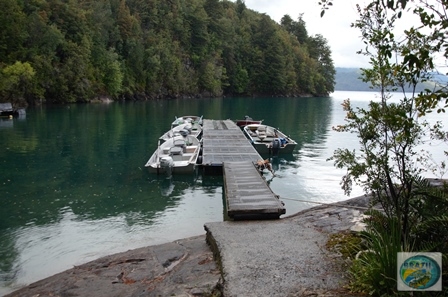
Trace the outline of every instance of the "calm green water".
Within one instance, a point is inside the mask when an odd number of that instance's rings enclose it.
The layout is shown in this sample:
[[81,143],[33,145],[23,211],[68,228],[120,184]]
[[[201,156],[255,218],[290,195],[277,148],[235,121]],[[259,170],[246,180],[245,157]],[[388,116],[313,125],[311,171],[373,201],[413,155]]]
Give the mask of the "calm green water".
[[[176,115],[202,115],[208,119],[238,119],[248,115],[256,119],[264,119],[264,123],[278,127],[299,143],[292,156],[272,159],[277,176],[266,175],[271,188],[285,203],[287,216],[315,204],[300,201],[334,202],[347,199],[338,185],[343,173],[326,160],[337,147],[357,147],[357,139],[352,135],[333,132],[331,126],[343,123],[344,115],[339,104],[348,97],[362,104],[374,97],[371,93],[337,92],[330,98],[228,98],[116,103],[29,108],[25,119],[0,120],[0,296],[22,286],[102,256],[139,247],[167,242],[204,233],[203,223],[224,220],[222,177],[200,176],[174,176],[171,180],[147,173],[143,166],[157,146],[157,138],[168,130]],[[360,195],[361,191],[356,189],[352,196]]]

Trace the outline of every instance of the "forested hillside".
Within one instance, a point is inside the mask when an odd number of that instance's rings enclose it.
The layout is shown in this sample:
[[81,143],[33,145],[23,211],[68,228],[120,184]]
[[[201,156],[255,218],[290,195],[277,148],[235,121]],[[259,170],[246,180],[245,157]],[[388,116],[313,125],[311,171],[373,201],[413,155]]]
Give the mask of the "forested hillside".
[[279,25],[268,16],[249,9],[242,0],[233,1],[221,0],[0,0],[0,100],[12,102],[16,105],[42,103],[87,102],[103,96],[114,99],[146,99],[230,95],[325,95],[333,91],[335,71],[329,46],[323,35],[309,36],[304,22],[300,16],[296,21],[286,14]]
[[335,90],[358,91],[373,91],[369,87],[369,85],[361,80],[361,70],[358,68],[340,68],[335,68],[336,72],[335,81],[336,82],[335,86]]

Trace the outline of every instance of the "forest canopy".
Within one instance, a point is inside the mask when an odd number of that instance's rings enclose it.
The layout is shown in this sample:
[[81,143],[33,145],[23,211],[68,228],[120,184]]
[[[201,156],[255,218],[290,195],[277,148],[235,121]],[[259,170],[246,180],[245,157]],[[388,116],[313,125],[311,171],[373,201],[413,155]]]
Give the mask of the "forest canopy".
[[113,99],[156,99],[186,97],[231,95],[274,95],[278,96],[327,95],[334,91],[335,70],[327,40],[321,35],[309,36],[301,14],[296,21],[288,15],[283,16],[280,25],[265,14],[261,14],[247,8],[244,1],[212,0],[1,0],[0,16],[0,100],[17,104],[88,102],[96,98],[106,97]]

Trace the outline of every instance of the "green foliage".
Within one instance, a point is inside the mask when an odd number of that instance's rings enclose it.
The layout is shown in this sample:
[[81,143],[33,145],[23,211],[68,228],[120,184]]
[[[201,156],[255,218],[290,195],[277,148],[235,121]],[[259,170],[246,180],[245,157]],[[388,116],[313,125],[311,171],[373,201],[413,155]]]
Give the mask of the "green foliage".
[[317,93],[322,94],[330,93],[334,91],[334,86],[335,82],[334,78],[336,73],[331,56],[331,49],[327,44],[327,40],[321,35],[319,34],[315,36],[308,38],[308,43],[307,43],[310,55],[311,58],[317,61],[317,69],[316,73],[317,79],[316,78]]
[[35,74],[33,67],[27,62],[23,63],[21,62],[17,62],[12,65],[3,68],[0,76],[0,93],[3,98],[13,102],[16,106],[26,106],[26,98],[29,93],[33,88],[33,81]]
[[[401,18],[404,13],[411,13],[421,21],[410,24],[408,29],[404,30],[404,39],[402,36],[399,43],[395,42],[394,46],[389,48],[389,55],[395,54],[401,57],[401,62],[396,64],[391,70],[395,73],[399,73],[401,77],[397,77],[397,85],[421,80],[427,81],[427,71],[437,71],[438,66],[444,66],[448,57],[448,43],[445,41],[448,33],[448,20],[447,15],[448,3],[445,1],[435,1],[435,3],[421,0],[417,1],[402,0],[394,1],[382,1],[376,0],[371,2],[370,7],[375,7],[378,11],[382,11],[384,20],[388,19],[393,22]],[[438,83],[432,88],[428,88],[420,93],[416,100],[417,107],[422,115],[435,109],[439,112],[443,111],[448,105],[448,85],[445,83]],[[386,37],[382,44],[392,43],[394,36],[390,35],[389,39]]]
[[397,253],[403,251],[401,246],[400,237],[400,228],[396,219],[384,217],[380,212],[374,212],[369,220],[371,225],[367,230],[362,232],[361,235],[364,240],[363,249],[358,252],[349,271],[351,276],[350,289],[354,292],[358,292],[367,293],[371,296],[393,296],[396,287],[397,265]]
[[28,35],[26,28],[27,17],[16,0],[1,0],[0,3],[1,8],[0,13],[0,51],[1,63],[6,63],[11,64],[15,62],[23,52],[24,43]]
[[[412,13],[420,22],[411,21],[409,28],[400,33],[404,33],[404,38],[400,35],[401,41],[397,43],[393,41],[395,36],[390,32],[383,32],[376,36],[363,34],[364,39],[371,39],[371,43],[383,44],[384,48],[381,48],[384,53],[388,53],[389,59],[394,54],[399,55],[402,62],[389,69],[395,74],[399,73],[395,83],[402,88],[405,83],[420,81],[425,82],[427,78],[427,71],[436,71],[439,66],[445,67],[448,56],[448,43],[445,39],[448,35],[448,20],[447,15],[448,5],[447,1],[430,1],[420,0],[416,1],[406,0],[372,0],[367,6],[366,19],[370,18],[369,9],[375,8],[378,12],[381,11],[382,15],[372,15],[375,21],[389,22],[388,26],[393,27],[393,23],[404,15]],[[419,111],[422,115],[433,111],[444,112],[448,104],[448,83],[437,83],[432,87],[428,87],[419,93],[415,102]],[[329,0],[321,0],[317,3],[322,7],[321,16],[325,15],[325,11],[334,4]],[[352,25],[361,29],[360,22]],[[415,83],[409,86],[416,87]]]
[[236,69],[235,73],[233,77],[234,92],[237,94],[243,94],[247,92],[247,89],[249,81],[249,76],[247,70],[241,67],[240,63]]
[[340,168],[347,168],[347,174],[343,179],[343,189],[349,194],[353,181],[361,185],[367,193],[373,193],[375,198],[382,206],[388,217],[399,217],[401,224],[401,237],[405,245],[408,239],[410,227],[409,218],[410,200],[414,194],[412,190],[417,179],[421,173],[424,162],[424,158],[419,157],[416,148],[421,142],[422,137],[426,131],[415,107],[415,97],[405,97],[398,103],[389,103],[389,92],[394,90],[405,82],[415,86],[419,81],[414,79],[400,65],[391,61],[391,53],[402,46],[396,43],[392,31],[396,17],[388,19],[385,11],[382,7],[371,4],[364,10],[359,9],[360,19],[355,24],[361,31],[363,37],[373,50],[367,46],[363,53],[371,58],[372,69],[363,69],[363,79],[380,88],[381,102],[371,102],[367,110],[361,109],[355,110],[351,105],[349,99],[344,102],[343,107],[347,114],[347,124],[336,127],[337,131],[352,131],[358,134],[361,146],[359,154],[342,149],[337,150],[334,157],[336,166]]
[[[350,271],[351,278],[350,287],[353,292],[363,292],[373,296],[409,296],[405,293],[395,292],[396,282],[397,252],[441,252],[444,256],[442,263],[442,272],[448,269],[446,258],[448,251],[448,218],[446,214],[448,210],[448,199],[446,183],[443,187],[431,185],[427,179],[417,179],[413,188],[413,194],[410,199],[409,220],[411,227],[409,239],[405,245],[401,238],[401,223],[398,217],[391,217],[380,211],[372,210],[368,212],[368,217],[364,221],[368,228],[360,234],[363,240],[361,245],[348,245],[356,248],[357,257],[353,257],[353,261]],[[444,288],[447,284],[446,271],[442,278]],[[443,292],[434,294],[431,296],[445,296]],[[415,292],[416,296],[425,296],[425,292],[419,293]]]
[[362,236],[359,235],[350,231],[342,231],[344,232],[334,233],[330,234],[330,237],[326,244],[326,248],[331,251],[337,252],[341,254],[344,259],[350,259],[355,258],[356,254],[364,247],[363,242]]
[[124,76],[121,69],[121,64],[117,59],[117,55],[114,53],[110,53],[104,64],[101,64],[104,68],[102,72],[103,76],[104,89],[106,93],[116,97],[120,93]]
[[293,21],[291,17],[289,15],[285,15],[281,20],[281,24],[285,29],[287,31],[291,34],[294,35],[301,44],[306,44],[309,38],[305,22],[303,19],[303,14],[300,14],[298,19],[297,21]]
[[12,89],[17,87],[21,81],[28,81],[32,79],[35,74],[34,70],[29,63],[16,62],[13,65],[5,67],[3,70],[3,81],[1,82],[5,84],[5,89]]
[[320,16],[323,17],[325,13],[325,11],[329,9],[329,7],[333,5],[333,1],[327,0],[319,0],[318,4],[321,6],[322,6],[322,8]]
[[[397,41],[394,32],[395,23],[402,16],[398,13],[389,14],[390,8],[401,10],[408,1],[399,1],[399,8],[392,5],[395,1],[373,1],[362,9],[358,6],[359,19],[353,25],[360,30],[366,46],[360,53],[370,57],[371,69],[362,69],[362,79],[380,91],[380,101],[370,102],[368,109],[354,108],[348,99],[342,104],[346,114],[346,124],[335,127],[336,131],[357,133],[360,144],[360,151],[350,151],[342,148],[335,151],[333,158],[337,167],[347,169],[347,173],[342,180],[342,187],[346,193],[350,193],[353,182],[363,186],[365,192],[372,195],[373,203],[381,206],[383,212],[371,211],[365,234],[366,248],[354,262],[352,269],[352,289],[376,296],[400,295],[395,291],[396,277],[396,262],[397,252],[420,251],[437,251],[446,254],[448,234],[447,223],[448,200],[445,189],[434,188],[422,175],[430,157],[429,151],[422,154],[417,148],[425,136],[446,141],[446,134],[439,123],[428,129],[429,125],[422,116],[426,109],[421,106],[433,108],[443,95],[443,91],[431,98],[432,102],[421,104],[429,100],[424,94],[415,95],[416,86],[433,66],[432,54],[436,53],[436,47],[425,42],[428,37],[411,29],[406,36],[406,41]],[[390,91],[403,90],[403,96],[399,102],[390,102]],[[404,88],[407,84],[413,91],[410,96],[404,93]],[[428,27],[432,22],[424,22]],[[443,162],[440,167],[445,167]]]
[[211,59],[203,63],[203,69],[201,69],[201,75],[199,78],[199,83],[201,88],[209,92],[215,96],[220,95],[221,87],[221,78],[223,73],[223,69],[219,65],[215,65],[212,61],[215,60]]
[[416,243],[416,249],[423,251],[440,251],[446,253],[448,252],[448,194],[445,183],[443,187],[435,187],[427,180],[422,178],[415,181],[412,198],[410,201],[412,218],[411,231],[412,240]]
[[1,0],[0,22],[1,26],[0,43],[1,68],[13,66],[16,62],[29,63],[36,74],[27,81],[26,89],[14,93],[10,87],[3,86],[1,91],[9,96],[10,100],[21,100],[31,104],[43,101],[57,103],[88,101],[100,95],[115,98],[166,98],[204,94],[214,95],[228,94],[251,95],[258,93],[284,95],[298,95],[303,94],[326,95],[334,90],[334,74],[331,53],[324,37],[308,37],[305,23],[300,16],[297,22],[290,20],[282,26],[276,23],[267,16],[248,9],[243,1],[191,0],[162,1],[158,0],[108,0],[86,1],[42,0],[19,1]]

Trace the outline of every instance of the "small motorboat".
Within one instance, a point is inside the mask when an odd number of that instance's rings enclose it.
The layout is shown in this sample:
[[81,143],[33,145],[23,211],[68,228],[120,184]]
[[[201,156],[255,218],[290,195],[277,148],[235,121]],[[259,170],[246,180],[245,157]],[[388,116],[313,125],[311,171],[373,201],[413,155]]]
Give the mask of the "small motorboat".
[[183,116],[181,117],[175,117],[175,119],[172,123],[171,127],[175,127],[182,124],[189,123],[193,125],[198,125],[202,126],[203,120],[203,116]]
[[244,125],[243,130],[245,134],[259,154],[267,154],[271,155],[286,154],[291,154],[298,143],[285,134],[277,129],[263,124],[249,124],[245,126]]
[[11,103],[0,103],[0,117],[5,117],[9,118],[21,116],[23,117],[26,113],[25,109],[24,108],[14,109]]
[[145,165],[148,169],[150,173],[164,173],[168,175],[175,174],[186,174],[193,173],[199,156],[201,146],[200,142],[196,137],[189,135],[185,136],[179,135],[168,139],[162,143],[159,141],[158,147]]
[[159,139],[162,143],[169,139],[174,137],[177,136],[184,136],[190,135],[195,137],[198,139],[200,139],[202,135],[202,126],[197,123],[195,123],[185,122],[185,123],[178,125],[174,126],[168,131],[162,135]]
[[235,121],[237,125],[238,126],[242,128],[247,125],[252,124],[262,124],[263,120],[255,120],[250,117],[246,115],[244,119],[242,120],[237,120]]

